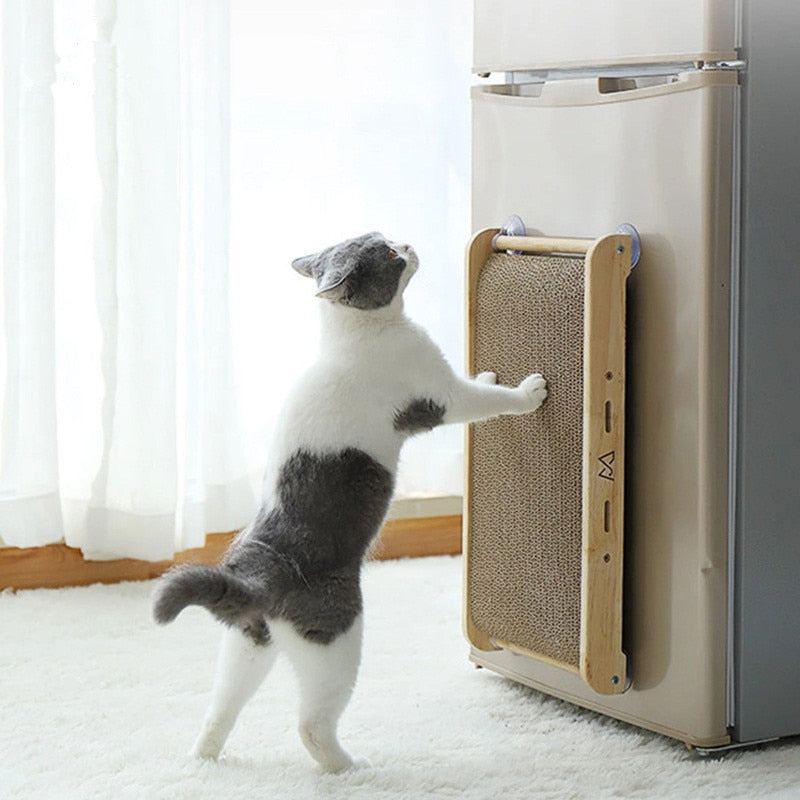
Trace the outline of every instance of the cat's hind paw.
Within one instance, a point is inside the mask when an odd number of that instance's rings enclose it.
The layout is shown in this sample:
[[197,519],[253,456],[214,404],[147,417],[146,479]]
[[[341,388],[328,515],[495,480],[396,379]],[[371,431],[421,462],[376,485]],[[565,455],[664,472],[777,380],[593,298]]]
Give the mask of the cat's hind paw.
[[344,772],[351,772],[374,769],[373,765],[370,760],[362,757],[354,758],[343,752],[337,756],[329,758],[322,758],[318,763],[318,768],[322,773],[335,774],[340,774]]
[[196,741],[189,754],[193,759],[213,761],[218,760],[224,743],[224,739],[221,741],[219,736],[214,735],[214,730],[204,731]]
[[220,754],[212,749],[206,750],[199,748],[196,746],[189,751],[189,757],[195,760],[206,761],[218,761],[220,757]]
[[491,385],[495,385],[497,382],[497,377],[496,373],[489,371],[479,373],[475,378],[475,382],[479,383]]
[[537,410],[547,397],[546,381],[541,374],[535,373],[525,378],[519,385],[517,390],[524,399],[523,413],[528,413]]

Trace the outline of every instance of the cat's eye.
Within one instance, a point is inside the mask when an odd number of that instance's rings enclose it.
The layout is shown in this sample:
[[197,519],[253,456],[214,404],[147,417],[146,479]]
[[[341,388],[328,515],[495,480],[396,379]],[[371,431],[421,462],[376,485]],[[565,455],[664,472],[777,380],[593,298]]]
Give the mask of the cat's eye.
[[390,249],[388,253],[388,257],[391,259],[397,258],[398,254],[395,250],[391,249]]

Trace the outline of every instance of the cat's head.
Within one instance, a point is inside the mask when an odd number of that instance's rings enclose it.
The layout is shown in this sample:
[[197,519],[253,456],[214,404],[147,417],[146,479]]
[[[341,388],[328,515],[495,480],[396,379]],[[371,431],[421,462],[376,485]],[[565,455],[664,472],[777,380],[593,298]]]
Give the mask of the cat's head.
[[402,292],[418,265],[417,255],[409,245],[392,242],[379,233],[372,232],[327,248],[319,253],[295,259],[291,265],[299,274],[316,279],[317,284],[317,296],[338,304],[364,310],[373,310],[389,306]]

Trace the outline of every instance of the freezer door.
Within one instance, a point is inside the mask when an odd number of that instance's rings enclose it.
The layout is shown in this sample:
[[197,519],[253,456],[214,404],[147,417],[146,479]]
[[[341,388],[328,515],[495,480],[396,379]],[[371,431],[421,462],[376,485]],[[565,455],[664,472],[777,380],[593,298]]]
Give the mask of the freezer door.
[[520,214],[533,234],[596,237],[629,220],[642,236],[642,258],[628,281],[625,608],[625,647],[633,680],[630,692],[602,699],[562,670],[508,653],[472,653],[477,661],[559,696],[696,744],[723,744],[728,738],[726,709],[727,645],[729,317],[733,137],[737,87],[734,73],[685,73],[673,82],[638,89],[633,81],[561,81],[549,86],[478,86],[473,93],[473,225],[476,230],[501,224],[513,213]]
[[575,0],[474,0],[474,71],[478,73],[638,62],[650,63],[696,61],[713,61],[735,58],[736,52],[740,3],[734,0]]

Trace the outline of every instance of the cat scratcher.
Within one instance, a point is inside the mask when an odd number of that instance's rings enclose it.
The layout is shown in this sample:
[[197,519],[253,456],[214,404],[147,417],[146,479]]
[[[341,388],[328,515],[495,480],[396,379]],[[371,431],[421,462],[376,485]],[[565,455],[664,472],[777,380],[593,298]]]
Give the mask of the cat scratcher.
[[548,399],[532,414],[502,417],[470,426],[467,435],[467,478],[465,512],[465,628],[470,643],[479,650],[510,649],[579,673],[589,687],[601,694],[623,693],[627,685],[626,658],[622,648],[625,326],[626,281],[639,240],[631,226],[624,226],[628,232],[608,235],[596,240],[539,238],[507,235],[506,229],[483,230],[472,239],[467,254],[468,368],[472,374],[493,370],[501,384],[515,386],[531,372],[541,372],[548,382]]

